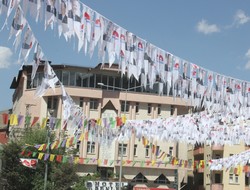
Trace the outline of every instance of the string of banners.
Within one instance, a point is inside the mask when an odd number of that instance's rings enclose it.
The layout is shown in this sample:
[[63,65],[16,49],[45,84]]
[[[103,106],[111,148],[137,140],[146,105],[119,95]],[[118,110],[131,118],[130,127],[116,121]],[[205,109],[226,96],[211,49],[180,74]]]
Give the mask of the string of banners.
[[228,157],[217,159],[215,159],[210,161],[210,170],[223,170],[225,168],[227,170],[228,170],[233,167],[236,167],[240,165],[242,167],[248,164],[249,164],[250,152],[249,150],[246,150],[246,151],[236,154],[233,155]]
[[[40,152],[23,150],[21,153],[22,156],[30,157],[34,158],[38,158],[38,160],[42,160],[46,161],[48,160],[52,162],[55,161],[59,163],[66,163],[66,162],[78,164],[94,164],[111,166],[115,164],[120,164],[121,161],[119,160],[106,159],[86,158],[77,157],[70,155],[64,155],[49,153]],[[166,160],[165,161],[161,160],[131,160],[123,160],[123,165],[135,167],[138,163],[141,167],[150,166],[155,166],[160,167],[160,165],[165,165],[165,167],[168,165],[176,166],[186,168],[196,168],[194,169],[204,168],[206,164],[204,160],[195,161],[189,160],[184,160],[171,156],[168,155]]]
[[[160,91],[162,93],[164,84],[168,84],[168,94],[176,97],[180,97],[187,101],[191,101],[192,105],[197,108],[204,107],[208,109],[228,111],[242,114],[250,105],[250,82],[239,80],[210,71],[161,49],[121,27],[90,8],[78,0],[58,0],[54,1],[50,0],[41,0],[33,1],[23,0],[22,7],[19,0],[2,1],[1,13],[6,13],[6,21],[3,28],[7,25],[7,21],[10,17],[12,21],[10,33],[10,37],[15,36],[14,44],[16,49],[21,41],[22,32],[26,27],[26,31],[22,39],[22,44],[20,54],[20,58],[26,63],[30,52],[34,46],[36,60],[42,58],[44,54],[25,17],[27,11],[30,11],[31,15],[35,17],[37,21],[44,21],[46,30],[49,26],[53,29],[57,28],[59,37],[63,35],[67,41],[75,36],[78,41],[78,51],[82,50],[92,56],[95,47],[98,47],[98,54],[103,63],[107,54],[110,66],[117,60],[122,75],[127,74],[129,79],[132,75],[146,86],[148,80],[152,88],[155,81],[159,81]],[[42,84],[35,95],[41,97],[45,92],[48,87],[53,88],[58,79],[50,66],[46,65],[50,73],[46,72]],[[34,78],[39,62],[33,62],[32,80]],[[71,107],[71,101],[67,98],[68,107]],[[11,14],[14,9],[16,11],[12,19]],[[66,114],[65,119],[69,118]]]
[[[208,166],[212,170],[221,170],[219,169],[213,169],[211,168],[212,162],[211,160],[187,160],[179,159],[176,157],[171,156],[167,155],[166,160],[130,160],[123,160],[122,163],[123,166],[132,167],[153,167],[157,166],[157,167],[170,165],[176,167],[181,168],[192,169],[195,171],[206,168]],[[36,165],[38,161],[38,160],[42,160],[47,161],[59,163],[85,164],[93,164],[109,166],[114,166],[114,164],[120,164],[120,160],[105,159],[87,158],[78,157],[70,155],[64,155],[40,152],[32,151],[25,151],[25,150],[21,152],[21,155],[30,158],[37,158],[36,161]],[[248,165],[236,164],[237,165],[233,165],[228,168],[229,172],[229,173],[233,173],[239,175],[243,172],[247,173],[247,176],[250,176],[250,166]],[[32,164],[28,163],[30,165],[26,167],[32,166]],[[21,160],[25,160],[28,158],[24,158]],[[27,162],[26,165],[28,164]]]
[[[200,113],[182,115],[175,117],[171,117],[163,119],[135,120],[124,120],[125,125],[121,123],[122,119],[117,120],[104,118],[96,120],[93,119],[89,120],[84,120],[77,128],[81,129],[79,133],[74,133],[75,136],[79,135],[84,132],[85,136],[90,140],[100,142],[106,142],[110,143],[114,140],[129,140],[132,134],[135,134],[135,137],[143,141],[146,139],[148,143],[154,144],[155,141],[180,142],[185,142],[194,145],[197,143],[210,145],[214,144],[219,145],[224,145],[226,144],[231,145],[238,144],[243,141],[246,145],[250,145],[250,128],[249,113],[246,113],[239,117],[231,113],[224,114],[216,113],[209,113],[205,111]],[[55,121],[49,124],[51,129],[54,129],[56,125],[56,121],[61,121],[54,118],[50,121]],[[113,125],[117,127],[112,127]]]
[[[165,119],[134,121],[128,121],[121,130],[116,133],[110,130],[108,136],[120,139],[125,138],[129,138],[131,133],[135,132],[138,138],[146,137],[150,141],[157,139],[169,141],[176,141],[187,142],[193,144],[197,143],[214,144],[238,144],[241,140],[245,142],[249,145],[249,124],[245,124],[245,119],[249,118],[250,96],[250,83],[210,71],[161,49],[121,27],[77,0],[58,0],[54,1],[50,0],[41,0],[33,1],[23,0],[23,6],[19,0],[1,1],[1,14],[6,14],[6,18],[2,30],[7,26],[9,17],[11,20],[10,39],[14,36],[14,40],[13,44],[16,50],[20,46],[19,62],[26,64],[32,49],[34,53],[34,59],[32,65],[32,81],[34,78],[38,67],[42,58],[44,58],[44,53],[30,26],[25,17],[27,10],[38,20],[45,22],[45,30],[49,27],[53,29],[57,26],[58,36],[63,35],[67,41],[75,36],[78,38],[78,51],[82,51],[92,57],[95,47],[98,47],[98,54],[103,64],[107,55],[110,66],[117,60],[122,75],[127,74],[128,79],[132,76],[141,81],[145,88],[148,80],[151,88],[157,80],[159,83],[159,90],[161,94],[165,83],[168,87],[168,95],[182,98],[186,101],[190,101],[195,108],[205,107],[211,113],[204,116],[202,113],[180,117]],[[54,90],[55,84],[59,82],[61,87],[63,99],[63,126],[71,127],[74,131],[79,129],[79,125],[85,117],[79,107],[74,103],[72,98],[68,94],[52,68],[46,60],[44,71],[44,77],[42,83],[36,90],[35,97],[42,97],[50,87]],[[90,130],[94,136],[99,133],[95,124]],[[213,115],[214,112],[221,112],[221,114]],[[14,17],[11,16],[14,9]],[[21,34],[25,30],[24,36]],[[70,125],[66,125],[71,121]]]
[[[20,126],[24,125],[29,127],[33,127],[37,125],[41,127],[41,128],[45,128],[47,124],[49,128],[53,130],[61,127],[61,118],[52,117],[48,117],[42,118],[36,116],[32,117],[31,115],[26,115],[26,116],[19,114],[11,114],[3,113],[2,116],[3,125],[8,125],[8,123],[11,127]],[[108,128],[106,127],[115,128],[122,126],[126,121],[126,116],[121,116],[123,117],[109,117],[94,119],[90,119],[84,118],[82,122],[78,124],[81,128],[82,125],[85,129],[89,124],[93,126],[93,122],[101,127]],[[40,119],[42,119],[41,121],[40,123]]]

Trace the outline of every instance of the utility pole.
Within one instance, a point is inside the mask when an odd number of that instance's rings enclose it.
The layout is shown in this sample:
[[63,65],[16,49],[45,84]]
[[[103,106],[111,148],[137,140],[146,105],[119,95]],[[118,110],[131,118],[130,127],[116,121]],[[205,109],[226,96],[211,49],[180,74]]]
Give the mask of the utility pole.
[[[46,127],[47,131],[47,148],[46,146],[47,150],[47,154],[51,153],[50,152],[50,128],[49,123],[50,119],[47,119]],[[45,160],[45,169],[44,184],[44,190],[48,189],[47,188],[47,184],[48,170],[48,160],[49,159]],[[49,110],[50,114],[50,116],[53,114],[54,110]]]

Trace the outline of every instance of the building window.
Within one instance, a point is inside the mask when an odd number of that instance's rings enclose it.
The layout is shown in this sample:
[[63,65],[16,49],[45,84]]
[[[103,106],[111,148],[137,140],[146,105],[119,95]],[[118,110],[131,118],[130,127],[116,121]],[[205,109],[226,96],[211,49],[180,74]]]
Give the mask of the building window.
[[229,174],[229,183],[233,183],[233,175],[235,174]]
[[31,87],[31,74],[28,74],[27,77],[26,89],[30,89]]
[[148,114],[151,114],[152,109],[152,105],[150,104],[148,104]]
[[[119,143],[119,145],[118,145],[118,155],[120,158],[121,156],[125,156],[127,154],[127,144],[123,144],[123,149],[122,149],[122,143]],[[122,150],[123,150],[123,151]]]
[[221,183],[221,174],[217,173],[215,175],[215,183]]
[[148,144],[145,148],[145,157],[149,157],[150,148]]
[[98,99],[90,99],[90,109],[92,109],[97,110],[98,106]]
[[93,73],[91,76],[90,74],[89,83],[89,87],[90,87],[94,88],[95,86],[95,76]]
[[81,87],[82,85],[82,73],[76,72],[76,86]]
[[173,147],[169,147],[169,155],[172,156],[173,156]]
[[135,111],[137,113],[139,113],[139,104],[140,103],[136,102]]
[[76,73],[74,71],[70,71],[70,86],[75,86],[76,77]]
[[92,142],[88,141],[87,144],[87,153],[93,154],[94,152],[95,154],[95,142]]
[[86,73],[82,73],[82,87],[88,87],[89,75]]
[[56,96],[50,96],[48,97],[47,106],[48,111],[49,110],[54,109],[52,110],[57,110],[58,104],[58,97]]
[[80,97],[79,105],[82,109],[83,106],[83,104],[84,100],[83,97]]
[[158,104],[158,115],[161,115],[161,104]]
[[219,154],[215,154],[214,160],[215,159],[219,159],[223,157]]
[[171,104],[170,110],[170,114],[173,115],[174,115],[175,109],[176,108],[172,105]]
[[138,173],[132,180],[131,182],[136,182],[147,183],[148,181],[146,177],[141,173]]
[[108,90],[114,90],[114,77],[110,76],[108,78]]
[[170,184],[170,182],[166,176],[162,174],[154,181],[154,183],[159,184]]
[[134,144],[134,156],[137,156],[137,144]]
[[64,85],[68,86],[69,84],[69,72],[65,71],[63,71],[62,74],[62,81],[63,85]]
[[159,156],[160,150],[160,146],[156,146],[156,156]]
[[235,174],[235,183],[239,184],[237,183],[239,183],[239,179],[237,174]]
[[[130,106],[130,103],[128,101],[126,102],[126,106],[125,106],[125,101],[121,101],[121,112],[129,112],[129,106]],[[127,107],[125,108],[125,107]]]

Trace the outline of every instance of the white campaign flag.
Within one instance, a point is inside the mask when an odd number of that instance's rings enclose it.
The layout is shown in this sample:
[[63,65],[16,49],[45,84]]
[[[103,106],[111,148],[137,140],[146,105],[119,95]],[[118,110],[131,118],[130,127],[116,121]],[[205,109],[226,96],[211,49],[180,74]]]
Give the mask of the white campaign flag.
[[74,28],[74,12],[73,7],[72,0],[68,0],[67,3],[67,9],[68,23],[67,22],[68,27],[67,38],[69,38],[69,39],[73,36],[75,35]]
[[41,48],[38,42],[37,41],[35,46],[34,53],[34,54],[32,66],[31,82],[31,86],[33,83],[33,81],[35,77],[36,73],[37,70],[40,62],[44,55],[44,53],[43,53]]
[[80,36],[81,28],[81,3],[80,5],[79,0],[71,0],[72,5],[73,19],[74,31],[79,41],[81,34]]
[[43,77],[41,85],[37,88],[37,89],[35,93],[35,97],[42,97],[46,92],[49,88],[52,88],[54,92],[54,89],[56,84],[59,80],[51,66],[50,66],[48,62],[45,63],[44,72],[44,79]]
[[101,37],[101,31],[103,27],[103,23],[102,18],[96,11],[95,14],[95,22],[94,33],[95,45],[96,45]]
[[63,120],[65,121],[66,119],[66,122],[69,118],[71,114],[71,108],[74,104],[73,100],[72,99],[65,90],[64,86],[62,84],[61,86],[62,93],[63,107]]
[[34,159],[24,158],[20,158],[20,161],[22,165],[29,168],[36,169],[38,161],[38,159]]
[[[81,18],[80,30],[78,34],[79,34],[78,39],[78,52],[81,50],[84,44],[84,43],[86,36],[86,21],[84,16],[84,14]],[[83,11],[82,9],[83,15],[85,12],[85,7],[83,7]]]
[[35,38],[31,29],[29,28],[31,27],[27,27],[27,29],[24,35],[23,42],[22,41],[21,55],[23,58],[25,63],[27,61],[29,54],[34,44],[35,40]]
[[137,37],[138,41],[137,39],[137,45],[136,43],[137,47],[137,64],[138,76],[140,76],[142,72],[144,62],[145,44],[143,40],[138,38]]
[[68,14],[68,1],[66,0],[60,0],[58,1],[59,6],[58,13],[58,33],[59,37],[63,34],[65,38],[66,42],[68,39],[68,34],[69,30],[68,19],[69,21]]
[[91,26],[93,18],[93,10],[92,10],[87,7],[86,6],[85,14],[84,12],[84,16],[86,23],[86,36],[89,43],[91,39],[91,31],[92,27]]
[[53,28],[54,22],[56,21],[57,13],[57,7],[56,0],[46,0],[46,5],[45,20],[45,31],[49,25],[50,26],[52,30]]
[[125,53],[125,45],[126,37],[125,39],[126,31],[123,29],[121,29],[120,40],[120,56],[119,63],[119,67],[121,70],[121,74],[124,75],[125,75],[126,69]]
[[2,3],[0,9],[0,14],[1,16],[2,12],[6,12],[6,18],[1,30],[3,30],[3,29],[7,24],[8,19],[13,9],[19,4],[19,0],[2,0]]
[[161,82],[166,82],[165,75],[165,59],[164,61],[165,56],[163,55],[166,53],[161,50],[159,50],[158,52],[157,59],[158,64],[157,62],[159,76],[161,80]]
[[15,36],[14,45],[16,50],[17,48],[20,43],[21,38],[21,34],[26,24],[26,20],[23,15],[23,13],[20,6],[18,6],[15,13],[12,23],[10,33],[9,40],[14,34]]

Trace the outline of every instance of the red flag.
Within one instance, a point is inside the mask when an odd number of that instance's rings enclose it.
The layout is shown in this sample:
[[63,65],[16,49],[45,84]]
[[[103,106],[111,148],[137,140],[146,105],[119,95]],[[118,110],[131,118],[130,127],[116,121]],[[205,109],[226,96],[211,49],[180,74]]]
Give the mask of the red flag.
[[39,117],[34,117],[32,122],[31,127],[32,127],[36,124],[39,119]]
[[80,158],[79,160],[79,164],[84,164],[84,158]]
[[107,165],[108,161],[107,159],[104,159],[104,165]]
[[121,126],[122,124],[122,119],[120,117],[116,117],[116,124],[117,126]]
[[2,114],[3,118],[3,124],[6,125],[8,124],[8,116],[10,116],[6,113],[4,113]]
[[38,159],[32,159],[20,158],[20,161],[22,164],[23,165],[30,168],[35,169],[36,169],[37,163],[38,163]]
[[62,159],[62,155],[57,155],[56,157],[56,161],[60,163],[61,163]]

